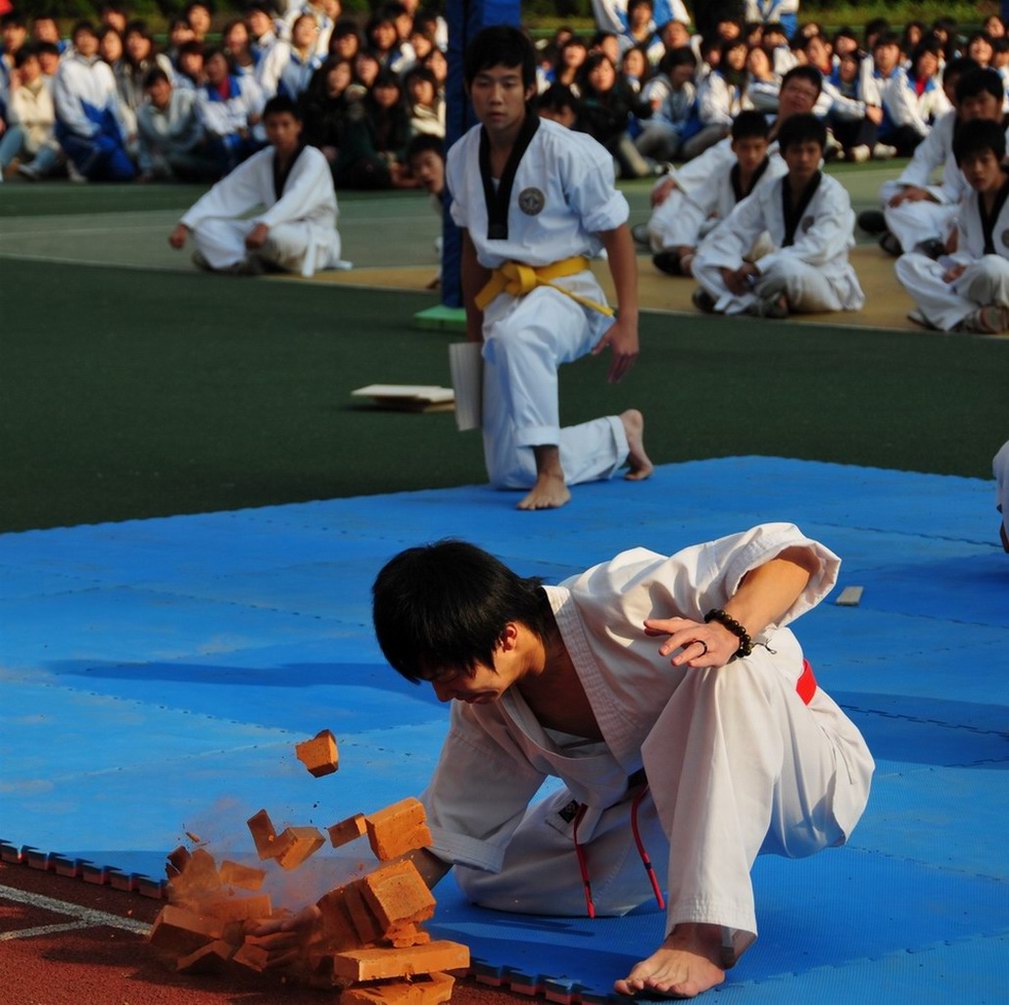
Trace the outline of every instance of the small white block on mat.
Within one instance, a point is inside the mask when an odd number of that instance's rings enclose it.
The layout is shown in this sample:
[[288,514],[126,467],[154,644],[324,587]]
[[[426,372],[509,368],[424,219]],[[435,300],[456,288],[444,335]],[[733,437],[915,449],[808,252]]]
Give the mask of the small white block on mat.
[[863,587],[859,586],[849,586],[844,588],[835,603],[840,606],[858,606],[860,602],[863,591]]

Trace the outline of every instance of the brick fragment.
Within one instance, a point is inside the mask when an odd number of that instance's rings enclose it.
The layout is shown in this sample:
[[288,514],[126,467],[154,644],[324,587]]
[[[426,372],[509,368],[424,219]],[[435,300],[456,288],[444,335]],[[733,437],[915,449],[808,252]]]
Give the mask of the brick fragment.
[[332,847],[340,847],[364,835],[367,830],[365,818],[363,814],[358,813],[327,828]]
[[324,946],[336,950],[360,947],[360,941],[348,908],[344,889],[336,889],[329,892],[319,899],[316,905],[321,913],[321,941]]
[[266,874],[264,870],[248,866],[229,860],[224,860],[221,864],[219,873],[222,883],[253,891],[259,890],[265,879]]
[[423,805],[417,799],[410,797],[376,812],[365,816],[369,842],[373,852],[380,861],[388,861],[399,857],[409,851],[430,845],[433,840],[426,823]]
[[262,919],[268,919],[272,911],[272,905],[270,896],[265,894],[246,897],[224,897],[200,901],[200,912],[223,922]]
[[244,942],[231,958],[233,962],[259,972],[265,969],[269,958],[269,954],[267,949],[250,938]]
[[366,945],[376,942],[383,936],[383,929],[368,904],[363,892],[361,881],[356,881],[343,888],[345,905],[360,943]]
[[413,924],[407,924],[402,926],[397,926],[387,930],[384,934],[382,942],[396,948],[404,948],[431,943],[431,937],[429,933]]
[[354,986],[346,990],[341,996],[340,1005],[442,1005],[451,999],[454,979],[450,974],[434,973],[411,981],[390,981]]
[[458,943],[447,941],[433,941],[428,944],[405,949],[387,948],[370,948],[343,951],[333,955],[333,973],[338,977],[348,978],[356,982],[398,977],[408,977],[448,970],[466,969],[469,965],[470,959],[468,947]]
[[289,827],[277,838],[277,843],[283,846],[276,856],[276,860],[281,867],[288,870],[295,869],[325,844],[325,839],[321,832],[315,827]]
[[339,765],[339,758],[337,744],[334,734],[329,729],[323,729],[312,739],[296,744],[296,756],[313,776],[320,777],[336,772]]
[[221,923],[215,919],[203,916],[193,911],[173,905],[166,905],[159,914],[148,936],[148,941],[158,948],[176,956],[188,955],[210,942],[219,939],[221,935]]
[[176,965],[177,973],[189,974],[215,972],[235,954],[235,948],[222,940],[216,940],[203,946],[191,953],[178,959]]
[[419,923],[433,916],[436,905],[435,900],[415,865],[410,860],[402,860],[382,867],[367,875],[360,881],[365,899],[378,921],[383,933],[397,926]]
[[169,899],[174,902],[194,904],[204,899],[222,894],[222,883],[213,856],[204,849],[197,849],[191,856],[180,875],[171,879],[169,885]]
[[189,850],[185,847],[181,845],[167,855],[167,861],[166,872],[169,865],[175,872],[169,872],[169,878],[181,874],[189,863],[192,856]]
[[262,809],[248,819],[247,824],[252,835],[258,856],[262,860],[270,859],[275,857],[277,836],[274,826],[266,810]]

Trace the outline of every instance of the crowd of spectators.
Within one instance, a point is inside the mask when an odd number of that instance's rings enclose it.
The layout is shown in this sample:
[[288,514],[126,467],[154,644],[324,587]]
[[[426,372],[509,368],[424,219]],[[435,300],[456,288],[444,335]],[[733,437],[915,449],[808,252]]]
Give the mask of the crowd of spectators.
[[[216,180],[265,145],[261,114],[266,101],[278,93],[296,101],[304,118],[304,137],[327,156],[337,188],[417,187],[405,152],[414,136],[444,137],[447,26],[439,13],[419,8],[420,0],[382,0],[366,20],[343,16],[340,0],[292,0],[279,12],[266,0],[252,0],[242,15],[215,26],[208,3],[194,0],[169,24],[164,45],[118,1],[104,4],[97,22],[78,21],[65,39],[54,16],[3,15],[0,67],[0,169],[32,180],[66,172],[73,180]],[[798,22],[796,0],[747,0],[747,22],[726,15],[709,17],[704,36],[696,31],[683,0],[593,0],[598,30],[587,35],[562,27],[539,45],[538,104],[541,113],[594,136],[612,153],[621,177],[661,174],[668,162],[690,160],[729,135],[735,116],[747,109],[776,114],[781,77],[796,65],[813,66],[824,78],[815,113],[829,128],[826,156],[859,161],[909,155],[952,104],[944,69],[962,56],[1009,75],[1009,44],[1004,23],[995,15],[965,38],[949,20],[893,26],[879,19],[859,30],[826,31],[814,21]]]

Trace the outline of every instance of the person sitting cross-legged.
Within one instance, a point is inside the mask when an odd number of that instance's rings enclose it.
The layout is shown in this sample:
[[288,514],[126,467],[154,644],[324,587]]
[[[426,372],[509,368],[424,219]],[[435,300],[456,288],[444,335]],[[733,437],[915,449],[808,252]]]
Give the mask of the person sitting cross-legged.
[[954,157],[969,186],[968,193],[957,212],[957,252],[934,260],[920,252],[905,253],[896,263],[897,276],[918,306],[911,319],[942,330],[993,334],[1009,330],[1009,179],[1003,161],[1006,151],[1006,138],[1001,124],[987,119],[977,119],[961,125],[953,140]]
[[[311,276],[316,270],[340,266],[340,237],[336,229],[338,209],[328,162],[320,151],[301,142],[302,120],[296,104],[287,96],[278,96],[267,102],[263,115],[269,147],[252,156],[214,186],[186,212],[169,237],[169,244],[180,250],[191,233],[197,246],[193,262],[203,269],[256,276],[269,268]],[[247,217],[258,205],[266,208],[256,216]]]
[[[693,273],[701,287],[694,293],[694,304],[703,311],[781,318],[793,311],[859,310],[864,304],[864,296],[847,254],[853,243],[854,218],[848,193],[840,183],[820,170],[827,129],[813,114],[793,115],[783,124],[778,135],[780,153],[788,167],[788,173],[738,204],[726,220],[702,241],[693,262]],[[769,234],[773,249],[751,262],[743,258],[764,230]]]

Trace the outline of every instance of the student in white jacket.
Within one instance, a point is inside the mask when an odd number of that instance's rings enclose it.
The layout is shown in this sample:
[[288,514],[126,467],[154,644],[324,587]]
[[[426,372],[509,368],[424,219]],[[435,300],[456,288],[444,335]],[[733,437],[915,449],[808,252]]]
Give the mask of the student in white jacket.
[[[698,309],[730,314],[749,313],[778,319],[793,311],[860,310],[865,298],[847,255],[853,244],[854,216],[846,189],[820,169],[827,128],[812,114],[789,117],[778,134],[779,151],[788,166],[788,174],[739,203],[727,219],[702,242],[693,261],[693,272],[700,285],[693,298]],[[743,261],[746,254],[760,235],[767,230],[773,248],[754,261]]]
[[[185,213],[168,239],[173,248],[181,249],[191,234],[197,247],[193,263],[212,271],[257,275],[269,268],[311,276],[316,270],[340,266],[340,237],[336,229],[338,209],[329,165],[321,151],[301,143],[301,113],[291,99],[279,95],[266,104],[264,119],[270,146],[249,158],[220,181]],[[258,207],[264,207],[256,216],[246,216]]]
[[55,114],[50,81],[43,76],[39,60],[33,46],[27,44],[16,52],[7,109],[7,127],[0,138],[0,176],[16,156],[20,160],[19,173],[30,180],[38,180],[50,176],[60,165],[60,151],[54,137]]

